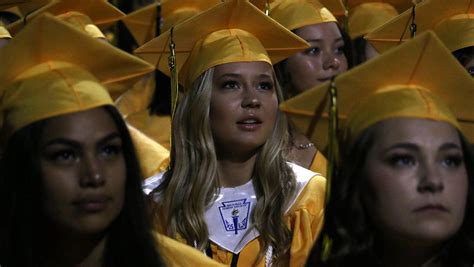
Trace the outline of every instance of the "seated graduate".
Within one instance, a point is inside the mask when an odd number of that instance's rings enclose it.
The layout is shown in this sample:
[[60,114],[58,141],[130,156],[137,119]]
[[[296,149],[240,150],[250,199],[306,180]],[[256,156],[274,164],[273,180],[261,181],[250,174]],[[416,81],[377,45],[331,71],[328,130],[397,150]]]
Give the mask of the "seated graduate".
[[99,42],[47,14],[34,20],[6,46],[0,52],[0,61],[8,68],[0,68],[0,83],[1,137],[3,152],[0,162],[0,210],[5,215],[0,222],[0,261],[2,266],[13,267],[22,266],[212,266],[216,264],[194,249],[168,238],[153,233],[146,209],[146,203],[141,188],[141,176],[140,165],[127,127],[116,108],[106,88],[109,83],[127,81],[138,70],[152,72],[153,66],[105,43]]
[[282,96],[271,65],[308,47],[307,43],[264,14],[247,1],[231,0],[222,3],[178,25],[137,50],[136,54],[153,61],[161,71],[169,73],[167,62],[158,59],[168,57],[170,39],[175,44],[176,66],[184,90],[173,119],[172,147],[170,169],[164,175],[151,178],[145,182],[146,191],[151,193],[156,203],[157,227],[162,232],[181,241],[195,246],[217,261],[234,266],[264,266],[269,263],[275,266],[301,266],[320,229],[325,182],[324,178],[287,160],[288,142],[287,123],[277,104],[282,101]]
[[[412,40],[336,78],[333,85],[337,88],[337,106],[342,128],[339,136],[341,151],[338,171],[331,184],[331,197],[326,208],[323,236],[314,248],[307,266],[346,266],[350,265],[369,266],[471,266],[474,262],[474,186],[474,158],[469,145],[474,139],[474,110],[471,105],[474,98],[474,80],[468,75],[434,33],[426,32]],[[324,99],[327,89],[327,84],[301,97],[318,105]],[[296,100],[287,104],[293,106],[299,105]]]

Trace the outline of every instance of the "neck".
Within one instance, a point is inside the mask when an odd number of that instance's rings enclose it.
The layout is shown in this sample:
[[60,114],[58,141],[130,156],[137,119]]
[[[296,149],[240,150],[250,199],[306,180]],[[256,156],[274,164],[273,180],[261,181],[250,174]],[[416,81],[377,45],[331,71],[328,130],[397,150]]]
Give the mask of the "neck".
[[94,267],[101,266],[105,249],[106,238],[104,235],[84,236],[65,234],[54,235],[58,237],[52,239],[50,235],[42,240],[46,240],[46,244],[42,244],[43,249],[42,254],[43,262],[42,266],[60,267],[58,266],[67,267]]
[[218,158],[217,162],[217,166],[218,178],[221,186],[226,187],[234,187],[242,185],[248,182],[252,177],[257,154],[255,153],[247,157],[239,158]]
[[384,244],[383,249],[381,250],[379,255],[384,266],[391,267],[401,266],[408,267],[435,267],[440,266],[438,260],[437,262],[436,256],[439,250],[439,246],[426,246],[415,244],[402,244],[390,245]]

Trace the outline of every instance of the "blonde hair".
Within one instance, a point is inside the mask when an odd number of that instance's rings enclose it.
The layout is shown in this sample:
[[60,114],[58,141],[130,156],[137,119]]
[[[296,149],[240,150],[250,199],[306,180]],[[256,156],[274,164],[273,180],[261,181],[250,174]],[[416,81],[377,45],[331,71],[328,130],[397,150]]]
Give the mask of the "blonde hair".
[[[175,127],[173,131],[172,157],[171,168],[165,175],[163,182],[157,190],[161,202],[160,207],[161,225],[167,225],[166,233],[174,238],[178,235],[185,239],[189,244],[197,244],[198,248],[202,250],[206,248],[209,234],[204,217],[205,209],[213,200],[219,188],[217,176],[217,162],[215,146],[211,131],[209,115],[214,68],[211,68],[194,81],[192,87],[183,97],[177,109],[173,123]],[[261,236],[261,249],[255,263],[261,260],[270,245],[273,249],[273,265],[287,265],[291,242],[291,234],[283,219],[285,210],[295,190],[296,181],[292,170],[285,159],[288,151],[288,135],[286,117],[279,111],[272,134],[259,151],[255,165],[252,180],[257,197],[257,202],[251,217],[252,221]],[[274,80],[279,102],[283,99],[275,75]]]

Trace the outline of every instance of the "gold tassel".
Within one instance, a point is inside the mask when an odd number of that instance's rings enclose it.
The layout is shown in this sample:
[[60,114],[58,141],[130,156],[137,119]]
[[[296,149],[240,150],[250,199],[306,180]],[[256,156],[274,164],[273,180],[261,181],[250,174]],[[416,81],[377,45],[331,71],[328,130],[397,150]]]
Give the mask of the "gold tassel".
[[[329,91],[329,110],[328,145],[328,151],[327,178],[326,190],[325,199],[325,207],[328,203],[330,198],[331,193],[331,189],[332,179],[335,174],[336,165],[338,158],[338,120],[337,97],[337,89],[335,83],[335,75],[331,80]],[[323,238],[321,258],[324,263],[329,257],[331,252],[332,240],[328,234],[324,234]]]
[[337,137],[338,129],[338,120],[337,97],[337,89],[335,85],[335,77],[333,77],[330,84],[329,91],[329,116],[328,139],[328,152],[327,175],[327,187],[326,191],[325,204],[327,205],[330,197],[331,187],[331,181],[334,174],[335,169],[338,158],[338,135]]
[[[177,105],[179,92],[178,73],[176,67],[176,59],[175,44],[173,38],[173,33],[174,27],[172,27],[170,31],[170,37],[169,46],[170,54],[168,58],[168,66],[170,70],[171,82],[171,126],[170,143],[173,148],[173,140],[172,136],[174,125],[173,123]],[[171,153],[170,155],[170,163],[169,168],[171,169],[171,165],[173,161],[171,159]]]
[[415,14],[416,5],[414,4],[412,8],[412,18],[410,28],[411,38],[414,38],[416,35],[417,30],[417,26],[415,22],[416,12]]
[[267,15],[268,17],[270,10],[270,5],[268,0],[266,0],[265,3],[265,8],[264,12],[266,16]]

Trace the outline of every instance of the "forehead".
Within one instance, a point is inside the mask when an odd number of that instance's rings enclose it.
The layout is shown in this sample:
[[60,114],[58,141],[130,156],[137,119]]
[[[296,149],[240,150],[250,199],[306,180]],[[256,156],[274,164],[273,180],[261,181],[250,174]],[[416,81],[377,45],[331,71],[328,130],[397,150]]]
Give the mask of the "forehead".
[[413,143],[422,146],[431,146],[438,147],[447,142],[460,145],[460,140],[458,132],[454,126],[446,122],[432,120],[428,119],[408,118],[395,118],[391,119],[385,120],[376,125],[375,139],[375,143],[382,146],[387,145],[391,145],[397,143]]
[[214,72],[214,77],[216,77],[227,74],[264,74],[272,76],[272,66],[265,62],[254,61],[252,62],[235,62],[223,64],[216,66]]
[[91,141],[91,142],[104,137],[104,136],[117,131],[117,128],[110,114],[103,108],[99,107],[94,109],[62,115],[48,119],[48,120],[43,131],[42,140],[45,142],[52,139],[59,138],[73,139],[73,140],[86,142]]
[[324,23],[315,24],[302,27],[295,30],[295,33],[302,38],[308,41],[311,40],[335,40],[343,37],[342,36],[341,33],[335,22],[326,22]]

